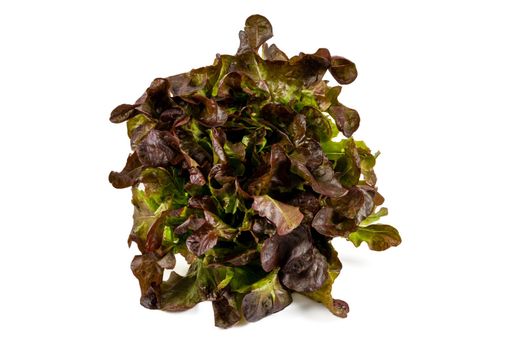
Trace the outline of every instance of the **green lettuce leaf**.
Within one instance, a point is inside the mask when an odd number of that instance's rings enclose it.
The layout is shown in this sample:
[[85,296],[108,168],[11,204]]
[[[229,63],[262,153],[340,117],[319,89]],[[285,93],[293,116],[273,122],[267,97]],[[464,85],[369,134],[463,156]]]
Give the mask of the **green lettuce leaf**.
[[358,230],[349,234],[348,238],[357,248],[362,242],[366,242],[371,250],[381,251],[398,245],[402,242],[400,236],[397,230],[393,227],[389,225],[379,224],[375,224],[364,227],[359,227]]

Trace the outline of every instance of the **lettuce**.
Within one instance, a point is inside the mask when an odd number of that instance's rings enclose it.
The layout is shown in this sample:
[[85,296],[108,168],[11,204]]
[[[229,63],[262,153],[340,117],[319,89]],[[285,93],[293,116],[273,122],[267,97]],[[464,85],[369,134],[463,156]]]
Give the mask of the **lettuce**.
[[[253,322],[283,309],[292,302],[292,293],[297,292],[324,304],[335,316],[346,317],[349,310],[347,303],[331,296],[332,285],[343,267],[330,241],[335,237],[343,237],[358,246],[365,241],[371,250],[385,250],[402,242],[398,232],[393,226],[374,223],[387,213],[387,208],[379,208],[385,199],[377,192],[374,169],[376,157],[364,142],[352,139],[360,123],[360,114],[338,101],[341,86],[330,86],[323,78],[327,70],[339,84],[349,84],[357,78],[356,64],[323,48],[311,54],[301,53],[290,58],[275,45],[266,43],[273,35],[271,24],[264,16],[254,15],[248,18],[240,35],[240,44],[236,55],[218,55],[213,64],[166,78],[157,78],[134,104],[122,104],[113,110],[109,119],[115,123],[126,122],[132,151],[122,171],[110,173],[109,180],[115,188],[132,187],[133,225],[128,242],[136,244],[141,253],[132,260],[131,268],[140,285],[142,305],[147,308],[174,311],[186,310],[203,301],[212,301],[216,327],[228,328],[243,319]],[[172,272],[167,280],[163,278],[165,271],[173,270],[179,258],[183,258],[191,265],[186,276]]]

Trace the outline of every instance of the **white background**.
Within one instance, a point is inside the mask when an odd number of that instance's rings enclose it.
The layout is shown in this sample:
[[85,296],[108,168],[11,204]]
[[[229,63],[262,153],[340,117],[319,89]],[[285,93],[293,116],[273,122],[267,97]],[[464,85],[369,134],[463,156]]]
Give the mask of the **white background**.
[[[4,1],[0,6],[0,34],[1,158],[0,349],[94,349],[243,348],[354,349],[522,349],[524,238],[522,219],[523,173],[522,167],[524,100],[524,12],[517,1],[245,1],[171,1],[79,2],[81,1]],[[355,136],[381,152],[377,166],[378,184],[391,214],[383,221],[399,227],[404,241],[399,247],[380,253],[336,241],[344,266],[333,293],[352,307],[347,319],[336,318],[321,306],[298,297],[289,308],[259,322],[226,330],[215,329],[210,302],[184,313],[173,314],[143,309],[139,304],[139,287],[128,266],[136,249],[128,249],[126,242],[132,219],[129,190],[114,190],[107,181],[108,172],[123,167],[129,148],[124,126],[109,123],[109,113],[117,104],[134,102],[153,78],[167,76],[212,63],[215,53],[236,53],[237,34],[248,14],[263,13],[273,24],[275,43],[289,55],[325,47],[356,62],[360,77],[344,90],[341,101],[361,112],[362,124]]]

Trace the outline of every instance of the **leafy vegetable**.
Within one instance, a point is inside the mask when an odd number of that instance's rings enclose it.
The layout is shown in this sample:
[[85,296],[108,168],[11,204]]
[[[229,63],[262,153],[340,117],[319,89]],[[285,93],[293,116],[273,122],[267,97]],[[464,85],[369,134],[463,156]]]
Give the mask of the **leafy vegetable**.
[[254,196],[252,207],[260,216],[265,217],[276,226],[276,232],[280,235],[284,235],[290,232],[300,224],[304,216],[297,207],[285,204],[274,199],[267,195],[262,196]]
[[[355,64],[322,48],[311,54],[301,53],[290,58],[274,44],[266,44],[273,35],[272,26],[264,16],[254,15],[249,17],[239,35],[240,45],[236,55],[218,55],[213,64],[166,78],[156,78],[136,103],[117,106],[109,116],[112,123],[126,122],[132,151],[122,171],[110,173],[109,180],[115,188],[132,187],[133,225],[127,242],[136,244],[141,253],[132,260],[131,268],[140,285],[142,305],[147,308],[174,311],[186,310],[203,301],[212,301],[216,327],[229,328],[243,319],[254,322],[283,309],[292,302],[292,293],[297,292],[323,304],[335,315],[345,318],[349,310],[347,303],[331,296],[332,285],[343,267],[330,241],[335,237],[344,237],[358,247],[363,241],[373,250],[383,250],[401,243],[397,229],[377,222],[388,210],[380,207],[385,199],[377,192],[374,168],[378,152],[374,154],[364,142],[352,139],[360,123],[359,113],[338,101],[341,86],[329,86],[323,75],[328,71],[339,84],[349,84],[358,76]],[[165,272],[173,269],[181,257],[191,265],[186,275],[182,276],[172,270],[167,281],[163,277]],[[333,140],[340,131],[344,137]]]
[[349,234],[348,239],[357,247],[364,241],[367,243],[370,249],[380,251],[384,250],[392,246],[397,246],[401,241],[398,231],[393,227],[389,225],[375,224],[377,225],[371,225],[364,227],[359,227],[356,231]]
[[251,291],[243,297],[241,309],[246,320],[252,322],[257,321],[266,316],[279,311],[283,309],[292,302],[291,294],[279,284],[278,273],[278,269],[276,269],[266,277],[253,285]]

